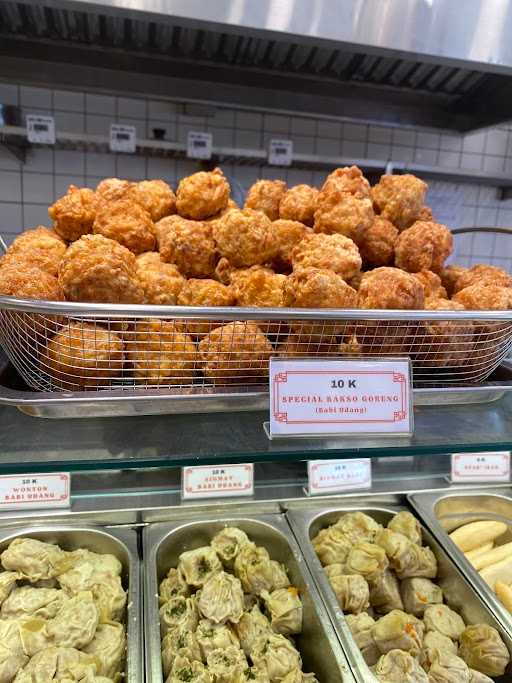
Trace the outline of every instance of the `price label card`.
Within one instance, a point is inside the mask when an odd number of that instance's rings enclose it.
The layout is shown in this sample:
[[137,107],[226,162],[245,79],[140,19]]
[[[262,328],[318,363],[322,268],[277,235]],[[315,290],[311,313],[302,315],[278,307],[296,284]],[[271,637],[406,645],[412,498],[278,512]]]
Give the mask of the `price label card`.
[[189,131],[187,138],[187,156],[190,158],[203,159],[207,160],[211,158],[212,152],[213,137],[211,133]]
[[349,459],[345,460],[328,460],[308,461],[308,491],[309,495],[315,495],[340,492],[344,491],[371,488],[372,480],[371,463],[371,459]]
[[293,143],[291,140],[275,139],[271,139],[269,143],[268,158],[268,162],[270,165],[285,166],[289,166],[292,164],[293,156]]
[[53,116],[27,115],[26,120],[27,138],[29,142],[43,144],[55,144],[55,124]]
[[112,152],[125,153],[136,153],[136,126],[117,124],[111,124],[110,129],[110,149]]
[[451,457],[451,481],[454,483],[474,483],[497,482],[510,482],[510,451],[502,451],[500,452],[462,453],[453,453]]
[[70,507],[70,473],[59,472],[61,473],[14,475],[0,475],[0,510]]
[[410,364],[408,359],[370,360],[288,359],[272,358],[270,362],[270,419],[269,428],[270,438],[288,436],[360,435],[369,434],[411,435],[413,429],[413,416],[410,381]]
[[254,490],[254,469],[252,464],[231,464],[225,465],[184,467],[182,471],[182,498],[187,499],[195,499],[221,497],[253,496]]

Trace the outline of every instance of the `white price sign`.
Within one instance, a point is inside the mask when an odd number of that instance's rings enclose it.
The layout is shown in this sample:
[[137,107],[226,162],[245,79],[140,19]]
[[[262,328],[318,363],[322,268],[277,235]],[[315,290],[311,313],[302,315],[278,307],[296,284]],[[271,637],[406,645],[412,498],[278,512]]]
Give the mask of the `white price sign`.
[[110,129],[110,149],[112,152],[125,153],[136,153],[136,130],[135,126],[118,124],[111,124]]
[[308,461],[308,489],[309,495],[327,494],[351,490],[363,489],[367,489],[371,488],[372,480],[371,463],[371,459],[348,459],[346,460],[328,460]]
[[47,508],[70,507],[70,473],[59,472],[61,473],[14,475],[0,475],[0,510]]
[[293,141],[280,139],[271,139],[269,143],[268,158],[268,162],[270,165],[285,166],[289,166],[292,164],[293,156]]
[[190,158],[202,159],[207,160],[211,158],[212,154],[212,148],[213,138],[211,133],[189,131],[187,138],[187,156]]
[[454,483],[474,483],[497,482],[510,482],[510,451],[502,451],[500,452],[462,453],[453,453],[451,457],[451,481]]
[[187,499],[196,499],[218,497],[252,496],[254,492],[254,469],[252,463],[240,464],[214,465],[185,467],[182,471],[182,498]]
[[29,142],[43,144],[55,144],[55,124],[53,116],[27,115],[26,120],[27,138]]
[[374,434],[410,435],[413,430],[413,417],[410,381],[410,365],[408,359],[370,360],[289,359],[271,358],[270,366],[270,437],[289,436],[317,436],[339,434],[351,435]]

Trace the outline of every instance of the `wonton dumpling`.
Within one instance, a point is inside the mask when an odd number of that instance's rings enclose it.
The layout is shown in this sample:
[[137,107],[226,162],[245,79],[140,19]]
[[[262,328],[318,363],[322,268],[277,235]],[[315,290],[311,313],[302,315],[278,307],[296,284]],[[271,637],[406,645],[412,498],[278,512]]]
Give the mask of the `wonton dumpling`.
[[201,614],[215,623],[224,623],[228,621],[235,623],[239,621],[242,615],[244,602],[242,586],[240,580],[225,572],[221,571],[211,576],[204,585],[198,600],[198,607]]
[[62,648],[83,648],[92,641],[99,622],[99,612],[90,592],[80,592],[65,602],[55,617],[47,622],[47,633],[56,645]]
[[247,669],[248,665],[246,658],[242,650],[234,646],[228,646],[230,647],[214,650],[207,657],[207,663],[209,672],[213,675],[215,683],[232,683],[233,677]]
[[398,578],[403,579],[415,577],[434,578],[437,576],[437,561],[435,555],[429,547],[422,547],[415,544],[411,544],[410,563],[400,571],[396,571]]
[[381,654],[375,642],[372,631],[375,621],[369,614],[363,612],[356,615],[348,614],[345,618],[348,626],[357,645],[358,646],[365,661],[369,666],[373,666],[379,658]]
[[19,670],[26,665],[29,659],[27,655],[24,651],[23,644],[20,635],[20,631],[18,622],[14,620],[0,620],[0,683],[10,683]]
[[179,560],[178,569],[185,579],[188,584],[197,587],[203,586],[210,577],[218,572],[222,571],[222,565],[214,549],[208,546],[205,546],[194,550],[185,552],[180,555]]
[[364,577],[367,581],[374,581],[388,568],[388,562],[385,551],[380,547],[372,543],[365,542],[361,542],[352,547],[347,557],[345,567],[347,574],[359,574]]
[[394,609],[403,610],[404,607],[400,593],[400,588],[398,580],[391,570],[387,569],[374,580],[369,583],[369,596],[370,604],[379,614],[386,614]]
[[170,600],[161,607],[159,611],[161,628],[162,635],[175,628],[180,628],[194,631],[197,626],[199,618],[195,597],[186,598],[181,595]]
[[290,586],[290,581],[287,574],[286,567],[280,563],[274,560],[270,560],[270,565],[271,563],[273,577],[272,580],[273,589],[276,590],[282,588],[286,588]]
[[373,669],[377,679],[386,683],[429,683],[428,677],[415,658],[408,653],[398,649],[394,649],[381,657]]
[[97,673],[104,676],[112,678],[117,674],[122,672],[122,663],[125,655],[126,645],[126,638],[124,626],[120,623],[112,622],[111,623],[99,624],[92,641],[82,649],[87,653],[95,656],[99,663]]
[[108,575],[103,578],[101,582],[92,584],[90,588],[94,601],[98,608],[101,622],[116,621],[121,621],[122,619],[127,600],[127,592],[123,589],[120,577]]
[[175,660],[170,674],[165,683],[213,683],[213,676],[209,673],[207,668],[200,662],[195,660],[191,661],[184,657],[178,656]]
[[369,607],[369,587],[367,582],[362,575],[355,574],[339,574],[328,578],[341,608],[344,612],[357,614],[365,610]]
[[88,674],[96,674],[96,663],[95,658],[74,648],[62,647],[50,647],[33,656],[22,670],[18,674],[15,679],[15,683],[43,683],[66,680],[75,681],[82,681]]
[[16,581],[23,578],[21,573],[17,572],[5,571],[0,573],[0,606],[10,594],[13,589],[16,585]]
[[380,524],[376,522],[373,518],[366,514],[361,512],[350,512],[345,514],[338,520],[334,526],[345,534],[352,543],[358,543],[362,541],[373,541],[378,531],[382,528]]
[[266,672],[271,682],[280,681],[288,674],[294,670],[302,668],[302,661],[299,653],[287,638],[279,634],[265,634],[258,639],[253,648],[251,657],[255,665]]
[[428,675],[430,683],[470,683],[471,675],[467,664],[459,657],[449,652],[441,651],[435,651],[430,669]]
[[393,516],[393,518],[388,523],[387,528],[393,531],[401,533],[414,543],[421,546],[422,542],[422,537],[421,526],[418,520],[409,511],[401,511]]
[[399,610],[394,610],[389,613],[378,620],[372,629],[372,634],[381,653],[385,653],[395,649],[399,649],[409,652],[412,656],[416,656],[420,651],[422,647],[424,628],[422,622],[411,615]]
[[345,565],[340,563],[324,566],[324,570],[329,580],[333,579],[338,576],[345,575]]
[[159,588],[159,593],[160,603],[162,604],[174,597],[180,596],[187,597],[191,594],[189,588],[181,573],[175,568],[170,568],[167,575],[161,582]]
[[376,536],[375,543],[385,550],[386,555],[392,568],[396,571],[398,578],[402,579],[412,577],[417,577],[434,578],[437,574],[437,562],[433,553],[430,548],[418,546],[410,541],[407,537],[400,533],[389,529],[383,529]]
[[29,616],[38,617],[42,619],[50,619],[54,618],[67,600],[69,600],[69,596],[62,590],[51,588],[35,588],[31,586],[21,586],[14,589],[9,596],[4,602],[0,608],[1,618],[12,618],[14,619]]
[[456,643],[446,636],[436,631],[428,631],[424,637],[422,651],[421,649],[419,661],[427,672],[431,665],[437,651],[450,653],[456,655],[458,649]]
[[322,565],[336,564],[345,562],[353,545],[348,537],[340,530],[334,526],[321,530],[312,541],[313,546],[319,558]]
[[[196,634],[191,631],[179,628],[177,628],[168,632],[162,641],[161,647],[162,653],[162,665],[165,676],[168,676],[173,666],[175,660],[177,656],[183,657],[191,661],[201,661],[206,658],[202,653]],[[201,621],[197,632],[198,634],[201,627]]]
[[429,579],[416,577],[405,579],[401,582],[401,593],[405,611],[418,617],[422,617],[427,607],[437,604],[442,604],[443,600],[443,590]]
[[318,683],[318,680],[314,674],[304,674],[299,668],[288,674],[282,679],[281,683]]
[[244,653],[249,657],[255,644],[259,637],[271,632],[271,626],[269,621],[259,608],[258,604],[255,604],[250,611],[244,613],[239,622],[235,625],[235,629]]
[[493,683],[493,679],[484,674],[480,672],[470,668],[470,683]]
[[[122,564],[114,555],[106,553],[98,553],[82,548],[69,553],[74,565],[65,574],[82,573],[84,565],[92,565],[96,574],[100,576],[111,575],[116,576],[120,576],[122,572]],[[89,571],[87,571],[85,576],[90,576]],[[59,581],[63,578],[60,575]],[[80,589],[79,585],[76,590]]]
[[424,623],[427,630],[437,631],[453,640],[458,640],[465,628],[465,624],[461,616],[446,605],[441,604],[427,607],[423,617]]
[[246,533],[240,529],[233,527],[226,527],[215,535],[211,541],[211,545],[221,560],[225,567],[232,568],[235,559],[242,547],[250,542]]
[[270,616],[272,630],[285,636],[301,633],[302,629],[303,607],[296,588],[290,586],[289,588],[279,589],[269,593],[265,591],[262,594],[268,612]]
[[509,652],[504,644],[498,631],[494,628],[486,624],[477,624],[466,627],[464,631],[460,634],[460,640],[459,655],[466,663],[470,668],[492,677],[499,676],[503,674],[510,660]]
[[204,661],[210,653],[218,649],[224,649],[231,646],[241,647],[237,636],[230,625],[214,623],[208,619],[200,619],[196,632],[196,637],[202,658]]
[[260,595],[263,590],[271,591],[273,589],[274,575],[274,569],[271,563],[268,552],[262,547],[258,547],[253,544],[246,544],[240,551],[235,560],[234,567],[235,576],[240,579],[244,592]]
[[24,652],[30,657],[54,644],[51,640],[46,628],[47,624],[46,620],[40,618],[30,617],[26,617],[17,620],[19,628],[19,633],[23,646]]
[[31,583],[42,579],[51,579],[66,571],[70,565],[69,553],[62,550],[59,546],[30,538],[15,538],[0,556],[0,561],[5,569],[21,572]]

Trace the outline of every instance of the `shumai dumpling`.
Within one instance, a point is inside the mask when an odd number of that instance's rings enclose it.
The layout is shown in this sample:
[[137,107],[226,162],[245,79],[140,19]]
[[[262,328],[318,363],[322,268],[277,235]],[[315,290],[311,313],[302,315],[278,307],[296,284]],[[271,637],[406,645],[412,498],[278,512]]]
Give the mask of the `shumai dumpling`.
[[215,683],[232,683],[233,676],[247,669],[248,665],[246,658],[242,650],[233,645],[228,647],[215,650],[210,653],[207,657],[207,663],[209,672],[214,676]]
[[282,588],[287,588],[291,585],[288,576],[287,571],[285,566],[277,561],[273,560],[269,560],[272,567],[273,579],[273,589],[276,590]]
[[225,572],[221,571],[213,575],[207,580],[202,589],[198,601],[198,607],[201,614],[215,623],[224,623],[228,621],[236,624],[242,617],[244,601],[242,586],[240,580]]
[[270,633],[263,635],[257,640],[251,654],[254,665],[258,667],[266,672],[271,682],[280,681],[288,674],[298,668],[301,669],[302,665],[301,657],[299,653],[289,640],[283,635]]
[[434,578],[437,574],[437,561],[433,553],[430,548],[416,545],[400,532],[396,532],[389,529],[383,529],[376,536],[375,543],[385,550],[386,555],[392,568],[396,571],[398,578],[403,579],[411,577],[417,577]]
[[430,683],[470,683],[471,679],[470,671],[465,661],[453,653],[437,650],[434,654],[430,669],[428,675]]
[[211,545],[226,568],[232,568],[235,559],[242,547],[250,542],[246,533],[240,529],[233,527],[226,527],[216,534],[211,541]]
[[404,606],[401,598],[399,582],[392,570],[387,569],[375,579],[369,583],[370,595],[370,604],[379,614],[386,614],[394,609],[403,610]]
[[35,588],[31,586],[21,586],[14,589],[2,605],[0,611],[2,618],[19,618],[29,616],[38,617],[44,619],[51,619],[55,617],[65,602],[69,599],[69,595],[62,590],[51,588]]
[[422,545],[422,537],[421,526],[418,520],[409,511],[401,511],[393,516],[393,518],[388,523],[387,528],[400,533],[409,538],[409,540],[418,545]]
[[269,620],[261,611],[258,604],[255,604],[250,611],[244,612],[239,622],[235,625],[235,629],[244,653],[249,657],[255,644],[259,637],[271,632],[271,626]]
[[289,673],[282,679],[281,683],[318,683],[318,680],[314,674],[305,674],[299,669],[295,669],[294,671]]
[[456,655],[458,650],[457,643],[456,643],[446,636],[437,631],[428,631],[424,637],[422,651],[421,649],[419,660],[425,670],[429,669],[437,651],[446,652]]
[[48,635],[57,646],[64,648],[74,648],[81,649],[91,642],[98,626],[99,620],[99,611],[93,599],[92,593],[83,591],[65,601],[55,618],[48,621],[47,628]]
[[214,549],[208,546],[206,546],[182,553],[179,558],[178,569],[185,579],[188,584],[197,587],[203,586],[210,577],[216,573],[222,571],[222,565]]
[[360,542],[352,547],[346,559],[345,567],[347,574],[359,574],[364,577],[367,581],[374,581],[388,568],[388,562],[385,551],[377,545],[367,542]]
[[405,579],[401,582],[401,593],[405,611],[414,615],[420,618],[422,617],[427,607],[437,604],[442,604],[443,600],[443,593],[440,587],[427,578],[416,577]]
[[162,635],[175,628],[181,628],[194,631],[196,629],[199,619],[197,606],[195,596],[187,598],[181,596],[177,596],[164,604],[159,611]]
[[372,629],[372,633],[378,648],[383,654],[394,649],[400,649],[408,652],[413,656],[418,655],[422,647],[424,630],[424,626],[422,622],[411,615],[399,610],[393,610],[378,620]]
[[373,672],[379,681],[387,683],[429,683],[429,679],[427,675],[415,658],[408,653],[398,649],[393,649],[381,657],[373,669]]
[[174,597],[180,596],[187,597],[189,596],[190,592],[188,585],[178,569],[174,568],[170,568],[165,578],[161,582],[159,588],[159,595],[161,604]]
[[180,628],[176,628],[168,632],[161,642],[162,662],[164,676],[168,676],[172,669],[176,656],[184,657],[191,661],[201,661],[206,658],[202,653],[197,637],[192,631]]
[[29,538],[15,538],[0,556],[0,561],[5,569],[19,572],[31,582],[53,578],[66,571],[69,565],[69,554],[56,545]]
[[359,648],[364,659],[368,666],[373,666],[379,658],[381,654],[375,642],[372,631],[375,621],[369,614],[363,612],[359,614],[349,614],[345,616],[346,622],[356,643]]
[[240,647],[239,640],[232,627],[226,624],[217,624],[207,619],[200,619],[195,635],[204,661],[210,653],[218,649],[224,649],[231,646]]
[[493,679],[486,675],[480,672],[470,668],[470,683],[493,683]]
[[203,663],[195,660],[191,661],[185,657],[179,656],[175,660],[170,674],[165,683],[214,683],[214,679],[213,677]]
[[327,565],[341,563],[345,562],[351,549],[353,544],[343,531],[334,526],[322,529],[312,541],[313,546],[323,566]]
[[355,574],[351,575],[347,574],[338,574],[328,578],[341,608],[344,612],[357,614],[365,610],[369,607],[369,587],[367,582],[363,576]]
[[126,647],[126,636],[124,626],[116,622],[99,624],[92,640],[88,645],[83,648],[85,652],[96,657],[99,664],[97,674],[112,678],[117,674],[122,673],[122,664],[124,659]]
[[445,604],[440,604],[427,607],[424,612],[423,619],[425,626],[427,630],[437,631],[453,640],[458,640],[465,628],[465,624],[461,616]]
[[293,587],[286,588],[275,590],[271,593],[264,591],[262,595],[267,611],[270,616],[271,626],[274,632],[287,636],[301,633],[302,629],[303,607],[297,589]]
[[[256,667],[249,667],[242,672],[237,673],[233,679],[232,683],[270,683],[270,680],[266,672]],[[285,680],[283,678],[283,683]]]
[[460,640],[459,655],[467,664],[470,668],[492,677],[503,675],[510,660],[510,656],[507,648],[503,642],[499,633],[496,629],[486,624],[477,624],[466,627],[460,635]]
[[274,569],[268,553],[266,549],[262,547],[258,547],[253,544],[247,544],[241,550],[235,559],[234,568],[235,576],[240,579],[244,592],[260,595],[263,590],[271,591],[274,586]]
[[0,683],[10,683],[21,668],[28,662],[29,658],[24,650],[23,644],[20,635],[19,624],[14,620],[0,620]]
[[0,573],[0,605],[2,605],[5,600],[9,595],[13,589],[16,585],[17,580],[24,578],[19,572],[5,571]]
[[367,514],[360,512],[350,512],[345,514],[338,520],[334,526],[345,534],[353,544],[363,541],[367,541],[372,542],[382,526]]

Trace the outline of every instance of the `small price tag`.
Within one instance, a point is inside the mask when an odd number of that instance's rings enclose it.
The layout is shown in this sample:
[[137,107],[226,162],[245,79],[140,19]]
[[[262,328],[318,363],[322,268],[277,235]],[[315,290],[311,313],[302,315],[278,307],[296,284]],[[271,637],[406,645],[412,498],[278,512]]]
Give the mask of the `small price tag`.
[[213,138],[211,133],[189,131],[187,138],[187,156],[190,158],[203,159],[207,160],[211,158],[212,154],[212,148]]
[[346,460],[330,460],[308,461],[308,491],[309,495],[315,495],[360,489],[367,489],[371,488],[372,482],[371,459],[348,459]]
[[217,497],[227,497],[252,496],[254,492],[254,479],[253,464],[231,464],[227,465],[184,467],[182,473],[182,498],[187,499],[195,499]]
[[411,402],[410,375],[410,365],[408,359],[392,359],[379,361],[365,360],[289,359],[271,358],[270,365],[270,438],[282,436],[321,436],[337,434],[353,435],[376,434],[411,435],[413,428],[413,414]]
[[451,482],[456,483],[510,482],[510,451],[502,451],[500,452],[464,453],[453,453],[451,457]]
[[55,144],[55,124],[53,116],[27,115],[26,119],[27,137],[28,141],[32,143],[47,144]]
[[112,152],[125,153],[136,153],[136,130],[135,126],[118,124],[111,124],[110,129],[110,149]]
[[59,472],[61,473],[14,475],[0,475],[0,510],[5,510],[66,507],[70,506],[70,473]]
[[268,158],[268,162],[270,165],[285,166],[289,166],[292,164],[293,156],[293,141],[280,139],[271,139],[269,143]]

